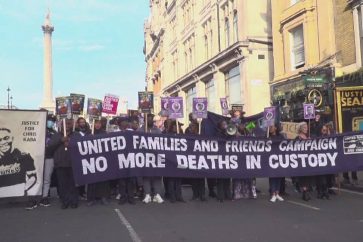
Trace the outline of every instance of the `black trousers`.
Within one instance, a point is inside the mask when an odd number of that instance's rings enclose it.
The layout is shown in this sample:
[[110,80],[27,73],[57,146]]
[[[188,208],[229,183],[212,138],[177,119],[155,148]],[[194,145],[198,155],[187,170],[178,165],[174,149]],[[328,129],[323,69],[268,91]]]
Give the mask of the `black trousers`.
[[232,198],[231,187],[231,183],[230,179],[217,179],[217,199],[223,201],[224,199],[231,200]]
[[123,178],[119,180],[119,192],[121,196],[120,200],[124,200],[124,201],[128,200],[130,201],[134,200],[134,194],[136,187],[136,178],[130,177],[132,178]]
[[[358,181],[357,172],[353,171],[352,170],[351,175],[352,180],[356,181],[357,179]],[[347,172],[345,173],[343,173],[343,178],[347,180],[350,180],[349,175],[349,173]]]
[[181,179],[182,178],[167,178],[167,185],[169,200],[172,201],[179,201],[183,200],[182,196]]
[[209,178],[208,180],[207,178],[207,183],[209,192],[209,196],[213,197],[215,196],[215,192],[216,180],[215,178]]
[[59,194],[61,202],[66,205],[78,205],[78,190],[76,186],[75,185],[72,168],[70,167],[62,167],[56,169],[58,184]]
[[328,179],[327,175],[319,175],[315,177],[316,181],[316,185],[318,194],[321,195],[326,194],[328,191],[328,182],[327,177]]
[[193,199],[205,199],[205,179],[203,178],[194,178],[196,179],[191,179],[192,188],[193,194]]
[[93,201],[97,199],[104,198],[108,198],[110,195],[110,186],[108,181],[104,182],[101,182],[92,184],[88,184],[87,195],[87,200],[89,201]]

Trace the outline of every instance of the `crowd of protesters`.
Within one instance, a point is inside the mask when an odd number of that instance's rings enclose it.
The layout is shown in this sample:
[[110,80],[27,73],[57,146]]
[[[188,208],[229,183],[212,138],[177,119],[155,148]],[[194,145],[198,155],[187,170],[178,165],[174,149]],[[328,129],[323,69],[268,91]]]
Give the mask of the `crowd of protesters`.
[[[133,205],[139,200],[146,204],[153,202],[162,204],[166,199],[172,203],[186,201],[183,196],[182,185],[189,184],[192,188],[192,200],[206,201],[207,197],[222,202],[229,200],[250,199],[256,199],[259,191],[256,187],[256,179],[252,178],[234,179],[220,179],[160,177],[132,177],[122,178],[118,180],[106,181],[79,187],[75,183],[72,170],[72,162],[70,154],[67,148],[70,139],[79,136],[101,135],[105,133],[108,122],[106,118],[95,119],[93,123],[93,130],[83,117],[73,120],[69,119],[64,122],[58,122],[58,131],[56,131],[57,121],[55,115],[48,115],[47,120],[46,150],[45,155],[43,193],[42,199],[31,198],[26,208],[30,210],[40,206],[50,206],[49,198],[52,173],[55,177],[57,190],[62,209],[77,208],[80,200],[87,200],[87,205],[92,206],[98,203],[107,205],[113,197],[122,205],[127,203]],[[122,117],[113,120],[112,124],[116,128],[109,132],[137,131],[158,134],[183,135],[196,136],[200,134],[199,123],[189,114],[189,124],[183,133],[182,124],[170,119],[162,121],[153,115],[148,115],[144,124],[140,125],[140,120],[138,116]],[[335,192],[332,188],[336,180],[336,174],[324,175],[295,177],[291,178],[295,187],[295,191],[300,193],[303,200],[309,201],[315,191],[317,199],[330,199]],[[226,138],[230,137],[253,136],[253,132],[249,129],[244,121],[243,113],[238,113],[228,121],[222,120],[218,122],[216,136]],[[298,123],[297,139],[301,140],[326,136],[333,134],[333,127],[329,124],[321,123],[318,116],[310,126],[305,122]],[[285,191],[285,177],[269,178],[270,202],[284,201],[284,196],[288,195]],[[279,140],[287,138],[281,134],[279,125],[271,125],[268,129],[267,139]],[[236,131],[232,134],[228,130],[230,124],[235,125]],[[357,181],[356,173],[352,173],[352,180]],[[344,176],[345,182],[350,182],[346,172]]]

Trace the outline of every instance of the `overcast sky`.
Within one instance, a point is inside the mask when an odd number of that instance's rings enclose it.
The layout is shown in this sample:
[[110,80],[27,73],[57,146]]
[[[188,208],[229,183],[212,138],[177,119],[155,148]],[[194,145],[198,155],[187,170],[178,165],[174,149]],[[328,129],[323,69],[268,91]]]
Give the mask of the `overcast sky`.
[[37,108],[41,105],[43,90],[43,34],[41,28],[49,5],[51,13],[51,19],[55,29],[53,33],[53,97],[67,95],[72,92],[85,94],[86,97],[103,98],[105,93],[115,94],[129,101],[129,107],[135,108],[137,104],[137,91],[145,89],[145,65],[143,52],[143,24],[148,15],[149,9],[149,0],[20,0],[0,0],[0,93],[0,104],[7,104],[7,87],[10,86],[13,103],[19,108],[28,109]]

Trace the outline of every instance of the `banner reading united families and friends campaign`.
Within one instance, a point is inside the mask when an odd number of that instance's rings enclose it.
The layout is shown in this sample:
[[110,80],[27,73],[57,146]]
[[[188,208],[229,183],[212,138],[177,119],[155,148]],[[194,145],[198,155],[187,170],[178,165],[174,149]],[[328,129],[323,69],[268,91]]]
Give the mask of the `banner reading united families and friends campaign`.
[[18,197],[26,195],[30,196],[41,195],[43,182],[43,172],[44,158],[46,127],[46,119],[47,111],[11,110],[0,110],[0,198],[7,197]]
[[84,137],[71,141],[70,148],[75,179],[78,185],[126,177],[150,176],[185,177],[236,178],[267,177],[284,177],[326,174],[334,174],[345,171],[363,169],[363,132],[347,134],[308,140],[274,140],[252,137],[244,137],[225,139],[203,136],[180,136],[160,134],[149,134],[133,132],[118,132],[98,136]]

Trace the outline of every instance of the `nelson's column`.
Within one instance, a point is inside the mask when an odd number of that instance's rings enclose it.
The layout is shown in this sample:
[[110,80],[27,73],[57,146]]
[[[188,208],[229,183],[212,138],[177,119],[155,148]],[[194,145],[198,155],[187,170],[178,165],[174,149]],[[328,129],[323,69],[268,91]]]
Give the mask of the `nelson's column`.
[[53,90],[52,64],[52,33],[54,30],[54,28],[51,23],[50,17],[50,13],[49,12],[47,13],[45,21],[43,26],[42,24],[42,28],[44,35],[44,77],[43,98],[41,108],[47,109],[47,110],[51,112],[55,112],[55,105],[52,92]]

